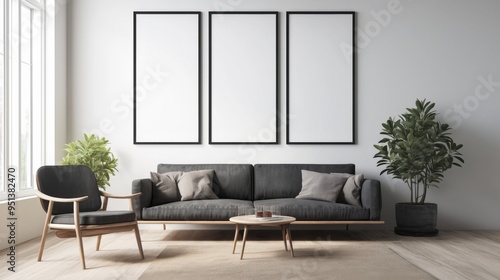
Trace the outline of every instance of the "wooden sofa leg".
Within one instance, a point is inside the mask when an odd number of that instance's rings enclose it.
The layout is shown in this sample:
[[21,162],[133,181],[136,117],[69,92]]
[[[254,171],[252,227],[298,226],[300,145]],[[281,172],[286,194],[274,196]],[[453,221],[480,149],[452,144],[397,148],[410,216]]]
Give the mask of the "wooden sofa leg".
[[346,224],[346,231],[349,231],[349,224]]
[[163,224],[163,230],[166,230],[166,224]]

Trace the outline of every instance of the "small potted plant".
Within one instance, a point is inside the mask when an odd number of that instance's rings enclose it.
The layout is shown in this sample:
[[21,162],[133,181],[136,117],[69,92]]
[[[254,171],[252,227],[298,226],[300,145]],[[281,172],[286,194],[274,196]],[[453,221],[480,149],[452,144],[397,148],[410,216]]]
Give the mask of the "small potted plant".
[[84,138],[70,143],[66,145],[67,147],[65,150],[67,153],[60,164],[65,165],[84,165],[90,168],[95,174],[98,186],[104,191],[109,184],[110,175],[115,175],[115,170],[117,173],[117,160],[107,146],[109,142],[106,138],[97,136],[93,134],[90,135],[84,134]]
[[379,159],[376,165],[385,167],[380,174],[387,174],[406,183],[410,191],[410,203],[396,203],[396,222],[395,233],[400,235],[423,236],[433,236],[439,232],[436,228],[437,220],[437,205],[433,203],[426,203],[427,192],[430,187],[437,187],[437,183],[442,181],[444,172],[454,166],[460,166],[464,162],[459,151],[463,145],[455,143],[451,137],[449,125],[436,120],[435,103],[416,99],[416,108],[407,108],[406,112],[401,115],[396,119],[391,117],[382,125],[383,129],[381,133],[385,137],[374,146],[378,151],[374,157]]

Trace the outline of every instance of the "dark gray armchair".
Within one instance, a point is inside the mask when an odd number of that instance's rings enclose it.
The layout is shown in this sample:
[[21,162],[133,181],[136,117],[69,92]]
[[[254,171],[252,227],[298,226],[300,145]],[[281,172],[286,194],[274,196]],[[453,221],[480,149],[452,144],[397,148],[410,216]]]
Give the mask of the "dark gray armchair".
[[40,199],[43,209],[47,213],[40,246],[38,261],[41,261],[45,242],[49,228],[56,230],[56,236],[63,238],[77,237],[83,269],[86,269],[82,237],[97,236],[96,250],[99,250],[102,235],[110,233],[130,231],[134,230],[141,258],[144,259],[140,235],[135,213],[131,211],[106,211],[108,198],[129,199],[132,206],[132,198],[140,196],[140,193],[123,196],[111,195],[99,190],[94,173],[87,166],[44,166],[39,168],[36,176],[38,189],[37,195]]

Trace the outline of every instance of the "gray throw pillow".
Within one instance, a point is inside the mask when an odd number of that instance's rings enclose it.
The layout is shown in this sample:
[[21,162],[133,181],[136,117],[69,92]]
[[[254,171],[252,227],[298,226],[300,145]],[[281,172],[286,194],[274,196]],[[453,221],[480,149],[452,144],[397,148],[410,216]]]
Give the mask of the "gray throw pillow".
[[305,199],[324,200],[322,201],[336,202],[337,198],[343,187],[348,177],[344,174],[338,173],[334,173],[330,174],[326,173],[320,173],[306,170],[302,170],[302,190],[295,198]]
[[361,193],[361,187],[364,180],[364,174],[351,175],[353,174],[345,174],[349,176],[343,188],[341,193],[339,195],[338,202],[342,203],[346,203],[352,205],[362,207],[360,199]]
[[218,199],[217,195],[213,192],[212,188],[212,184],[215,172],[214,170],[202,170],[196,171],[184,172],[177,182],[177,184],[181,197],[182,201],[190,200],[211,199]]
[[177,185],[177,180],[181,177],[182,172],[174,172],[162,173],[150,172],[150,177],[156,188],[153,188],[152,199],[152,205],[154,206],[181,200],[181,197]]

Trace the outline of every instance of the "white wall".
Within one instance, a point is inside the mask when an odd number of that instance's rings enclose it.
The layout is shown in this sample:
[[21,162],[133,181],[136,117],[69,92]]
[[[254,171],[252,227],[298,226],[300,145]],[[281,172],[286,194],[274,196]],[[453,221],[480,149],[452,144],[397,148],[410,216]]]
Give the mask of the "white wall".
[[[440,189],[432,189],[427,200],[439,204],[439,229],[500,229],[500,190],[496,173],[500,164],[500,131],[497,124],[499,118],[500,92],[500,39],[498,35],[500,1],[411,1],[367,0],[363,1],[247,0],[182,1],[148,0],[73,0],[68,7],[68,142],[80,138],[83,133],[98,130],[112,142],[112,150],[119,159],[119,173],[111,181],[112,187],[107,190],[116,193],[130,193],[132,179],[148,177],[149,171],[155,170],[158,163],[355,163],[359,173],[364,173],[366,177],[381,179],[383,187],[383,207],[382,219],[386,221],[385,228],[390,229],[394,226],[394,203],[409,200],[409,192],[404,185],[378,175],[381,169],[376,167],[374,144],[380,139],[381,124],[390,116],[395,116],[414,104],[415,98],[426,98],[437,103],[437,110],[457,129],[453,132],[456,141],[464,144],[463,152],[466,163],[463,167],[448,171]],[[280,109],[285,110],[285,12],[307,10],[356,11],[358,32],[357,73],[357,145],[286,145],[283,132],[278,145],[208,145],[208,40],[208,11],[263,10],[280,11],[281,67]],[[133,145],[132,87],[133,61],[133,10],[201,11],[203,24],[203,145]],[[126,207],[125,203],[112,202],[110,207]],[[389,10],[393,12],[390,17],[385,16]],[[168,119],[163,129],[168,129]],[[489,84],[483,80],[493,80]]]
[[13,246],[19,245],[21,243],[42,235],[45,216],[45,213],[42,209],[39,199],[35,198],[25,198],[16,200],[16,211],[15,211],[17,220],[13,221],[15,224],[15,234],[8,226],[11,221],[7,220],[8,216],[8,206],[6,202],[0,203],[0,220],[4,223],[0,229],[0,250]]

